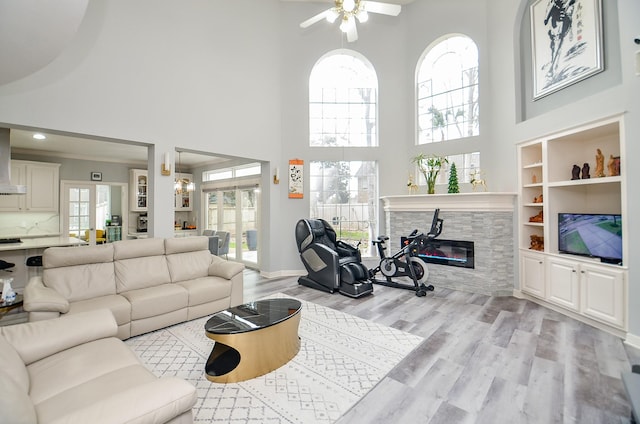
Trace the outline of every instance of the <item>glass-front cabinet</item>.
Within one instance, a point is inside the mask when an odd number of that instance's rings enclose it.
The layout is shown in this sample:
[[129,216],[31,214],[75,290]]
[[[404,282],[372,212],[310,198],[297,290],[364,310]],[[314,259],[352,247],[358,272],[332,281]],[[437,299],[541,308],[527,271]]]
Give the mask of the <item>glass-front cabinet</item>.
[[[148,175],[147,170],[130,169],[130,190],[131,196],[130,203],[132,212],[148,212],[148,194],[149,190],[148,183]],[[175,211],[193,211],[193,194],[194,188],[193,175],[186,173],[176,173],[175,200],[174,207]]]
[[131,211],[138,212],[146,212],[148,209],[148,175],[147,170],[131,169],[130,172],[130,190],[131,196],[130,205]]
[[175,206],[175,211],[193,211],[193,199],[194,183],[192,174],[184,173],[176,173],[176,183]]

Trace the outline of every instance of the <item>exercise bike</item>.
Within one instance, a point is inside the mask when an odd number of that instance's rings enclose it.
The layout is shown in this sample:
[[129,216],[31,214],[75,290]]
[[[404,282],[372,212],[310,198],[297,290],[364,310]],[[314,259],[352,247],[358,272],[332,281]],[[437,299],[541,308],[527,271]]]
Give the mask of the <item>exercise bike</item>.
[[[377,240],[371,241],[377,248],[381,259],[379,265],[375,268],[369,270],[370,280],[372,283],[401,289],[414,290],[416,296],[421,297],[426,296],[427,291],[433,291],[435,286],[424,284],[427,282],[429,273],[425,263],[416,255],[419,249],[429,242],[437,237],[441,233],[443,220],[438,217],[439,213],[439,209],[435,209],[434,215],[430,231],[426,235],[415,230],[406,238],[404,245],[398,252],[391,256],[386,256],[386,242],[390,238],[386,236],[379,236]],[[413,285],[398,282],[393,280],[394,277],[409,277],[413,281]],[[379,271],[386,279],[374,278]]]

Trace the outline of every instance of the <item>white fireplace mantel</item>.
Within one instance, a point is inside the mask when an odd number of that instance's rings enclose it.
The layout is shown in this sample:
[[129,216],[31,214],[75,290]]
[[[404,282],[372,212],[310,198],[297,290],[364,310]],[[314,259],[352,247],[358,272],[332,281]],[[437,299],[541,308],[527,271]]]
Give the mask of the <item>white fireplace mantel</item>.
[[414,211],[432,211],[438,207],[443,211],[513,211],[515,206],[516,193],[503,192],[479,192],[477,193],[437,194],[411,195],[402,195],[382,196],[381,199],[384,203],[384,211],[389,212]]

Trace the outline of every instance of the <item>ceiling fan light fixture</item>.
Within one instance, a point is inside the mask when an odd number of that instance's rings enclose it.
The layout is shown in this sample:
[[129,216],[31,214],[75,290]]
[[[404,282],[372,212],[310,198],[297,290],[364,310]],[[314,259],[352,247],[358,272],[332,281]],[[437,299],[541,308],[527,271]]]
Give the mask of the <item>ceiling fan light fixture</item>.
[[327,12],[326,17],[327,22],[332,23],[334,23],[339,16],[340,14],[336,8],[332,8]]
[[344,33],[348,32],[351,27],[351,26],[355,25],[355,23],[351,15],[344,15],[342,21],[340,25],[340,30]]
[[357,18],[360,23],[364,23],[368,21],[369,16],[366,10],[362,9],[356,15]]
[[356,1],[354,0],[344,0],[342,4],[342,7],[345,12],[353,12],[356,7]]
[[369,17],[369,13],[397,16],[401,10],[401,6],[397,4],[376,1],[354,0],[334,0],[335,6],[317,14],[306,20],[301,23],[300,27],[304,29],[322,20],[326,20],[331,23],[340,18],[340,23],[339,27],[342,33],[346,34],[348,42],[355,42],[358,38],[356,21],[363,23],[367,22]]

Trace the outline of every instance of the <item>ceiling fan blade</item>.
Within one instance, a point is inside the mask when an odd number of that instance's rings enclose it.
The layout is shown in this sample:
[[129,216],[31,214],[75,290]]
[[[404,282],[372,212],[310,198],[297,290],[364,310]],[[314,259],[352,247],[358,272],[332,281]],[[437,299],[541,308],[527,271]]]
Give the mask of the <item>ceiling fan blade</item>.
[[383,14],[392,16],[396,16],[400,13],[401,9],[401,5],[371,1],[363,1],[361,2],[363,8],[368,12]]
[[358,38],[357,29],[355,21],[355,19],[348,28],[347,33],[347,41],[349,42],[353,42],[357,40]]
[[331,13],[333,8],[330,8],[306,20],[300,24],[301,29],[302,28],[306,28],[324,19]]

